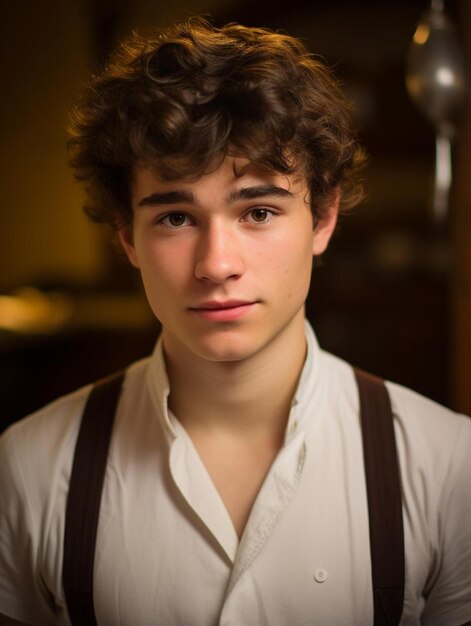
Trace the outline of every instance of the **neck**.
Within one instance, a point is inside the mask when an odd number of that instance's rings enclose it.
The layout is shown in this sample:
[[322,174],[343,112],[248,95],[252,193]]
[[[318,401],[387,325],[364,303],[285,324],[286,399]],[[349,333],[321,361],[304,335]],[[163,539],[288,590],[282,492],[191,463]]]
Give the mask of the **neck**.
[[304,315],[302,314],[259,352],[244,360],[231,362],[214,362],[201,359],[193,353],[183,355],[177,350],[167,350],[164,334],[164,347],[171,391],[169,400],[170,408],[190,434],[223,432],[243,437],[268,437],[281,444],[294,393],[302,370],[306,354],[306,343],[304,333]]

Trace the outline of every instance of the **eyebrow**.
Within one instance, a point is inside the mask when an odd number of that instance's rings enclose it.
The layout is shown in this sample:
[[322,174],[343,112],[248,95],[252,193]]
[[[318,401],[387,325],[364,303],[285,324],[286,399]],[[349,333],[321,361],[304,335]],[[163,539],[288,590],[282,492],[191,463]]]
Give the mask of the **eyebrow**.
[[259,186],[255,186],[237,189],[231,192],[228,197],[228,203],[232,203],[239,200],[252,199],[269,196],[282,198],[289,197],[293,197],[293,194],[289,191],[287,189],[272,185],[261,185]]
[[139,201],[138,206],[152,206],[185,203],[195,203],[195,197],[190,191],[176,190],[162,193],[157,192],[145,197]]
[[[260,185],[237,189],[231,192],[227,199],[228,205],[241,200],[253,199],[270,196],[282,198],[293,197],[292,193],[284,188],[272,185]],[[145,197],[139,201],[138,206],[151,206],[166,205],[186,203],[191,204],[196,202],[196,198],[192,192],[183,190],[175,190],[167,192],[157,192]]]

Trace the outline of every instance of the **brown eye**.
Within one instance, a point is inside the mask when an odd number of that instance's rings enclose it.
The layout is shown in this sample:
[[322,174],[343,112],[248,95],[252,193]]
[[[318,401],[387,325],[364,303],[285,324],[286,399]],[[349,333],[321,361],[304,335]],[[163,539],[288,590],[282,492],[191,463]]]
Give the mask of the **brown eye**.
[[167,218],[170,225],[175,227],[182,226],[185,222],[186,218],[185,214],[181,213],[173,213],[169,215],[168,214]]
[[278,214],[274,210],[262,207],[257,207],[247,211],[242,220],[250,224],[257,224],[262,226],[270,224],[274,218]]
[[183,212],[173,212],[167,214],[160,217],[156,220],[156,224],[164,228],[172,230],[176,230],[181,228],[185,228],[194,225],[194,220],[187,214]]
[[251,211],[251,214],[253,221],[258,222],[258,223],[266,221],[269,216],[269,212],[265,209],[261,208],[256,208]]

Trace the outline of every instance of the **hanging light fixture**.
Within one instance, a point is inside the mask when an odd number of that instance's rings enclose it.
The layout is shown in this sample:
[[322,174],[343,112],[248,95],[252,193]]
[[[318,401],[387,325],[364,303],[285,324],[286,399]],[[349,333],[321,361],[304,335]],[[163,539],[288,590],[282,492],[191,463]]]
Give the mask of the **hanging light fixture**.
[[449,195],[452,179],[451,145],[456,133],[457,124],[465,103],[466,95],[466,79],[464,55],[460,45],[455,26],[444,10],[444,0],[432,0],[430,8],[423,13],[414,34],[407,59],[406,86],[410,96],[421,111],[434,126],[436,137],[436,157],[433,211],[437,222],[443,221],[448,213]]

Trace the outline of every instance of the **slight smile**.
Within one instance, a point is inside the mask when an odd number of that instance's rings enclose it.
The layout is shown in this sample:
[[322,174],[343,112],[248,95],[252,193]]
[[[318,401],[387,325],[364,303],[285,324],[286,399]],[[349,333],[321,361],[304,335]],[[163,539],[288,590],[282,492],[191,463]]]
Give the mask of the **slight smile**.
[[190,307],[189,310],[201,318],[210,321],[221,322],[234,321],[248,314],[253,308],[257,302],[251,301],[253,302],[231,300],[222,302],[212,301],[202,303],[194,307]]

